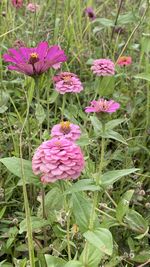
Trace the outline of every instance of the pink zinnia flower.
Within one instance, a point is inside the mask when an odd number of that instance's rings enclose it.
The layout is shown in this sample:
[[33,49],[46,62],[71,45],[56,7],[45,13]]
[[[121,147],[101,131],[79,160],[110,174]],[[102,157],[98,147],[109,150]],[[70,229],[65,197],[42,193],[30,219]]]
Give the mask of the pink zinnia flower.
[[32,3],[29,3],[27,6],[27,10],[29,10],[29,11],[34,13],[35,12],[39,11],[40,7],[40,5]]
[[45,72],[50,68],[55,66],[56,64],[64,62],[67,59],[65,53],[64,55],[64,51],[59,48],[59,46],[53,46],[49,47],[47,42],[40,42],[37,47],[33,48],[20,47],[18,50],[12,48],[8,49],[8,53],[3,55],[3,57],[6,62],[10,62],[14,64],[9,66],[8,65],[8,69],[23,73],[29,76],[33,76],[33,77],[41,74]]
[[96,16],[94,11],[92,7],[88,7],[85,9],[85,13],[89,18],[90,19],[92,20],[96,19]]
[[64,121],[54,126],[53,127],[51,131],[51,136],[54,137],[64,137],[69,140],[74,141],[80,138],[81,134],[81,131],[79,126],[71,123],[68,121]]
[[91,106],[86,107],[85,110],[86,113],[96,112],[97,113],[103,112],[104,113],[112,113],[116,111],[118,108],[119,110],[120,104],[116,102],[113,100],[106,100],[102,98],[101,98],[97,101],[95,101],[95,100],[91,102]]
[[17,8],[22,8],[23,4],[23,0],[11,0],[13,6]]
[[94,60],[93,64],[91,68],[91,69],[95,75],[96,74],[98,76],[111,76],[115,74],[115,66],[113,62],[109,59],[96,59],[98,60]]
[[59,138],[53,138],[53,139],[43,142],[36,150],[32,160],[32,167],[34,174],[39,175],[41,175],[41,180],[43,183],[54,182],[58,180],[75,179],[77,179],[80,175],[84,167],[84,160],[82,152],[79,146],[74,143],[71,141],[65,138],[57,139]]
[[124,56],[120,57],[117,61],[117,64],[121,66],[126,66],[131,64],[132,62],[132,58],[129,56]]
[[64,94],[69,92],[70,93],[78,93],[83,90],[82,84],[78,77],[73,73],[67,72],[63,72],[58,75],[53,77],[53,79],[55,83],[55,88],[60,94]]

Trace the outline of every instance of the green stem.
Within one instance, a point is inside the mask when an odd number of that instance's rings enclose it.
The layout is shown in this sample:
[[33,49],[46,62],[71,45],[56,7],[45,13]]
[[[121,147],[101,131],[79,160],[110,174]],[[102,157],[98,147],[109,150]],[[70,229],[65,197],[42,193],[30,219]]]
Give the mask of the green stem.
[[62,107],[61,112],[61,119],[63,122],[64,117],[64,113],[66,100],[66,94],[64,94],[63,97]]
[[[105,138],[102,137],[101,144],[101,154],[100,159],[99,170],[96,177],[96,185],[99,185],[102,173],[103,167],[104,156],[105,146]],[[91,214],[89,228],[91,230],[93,230],[93,228],[95,217],[95,209],[97,208],[98,196],[99,195],[97,190],[96,192],[95,190],[94,194],[93,203],[92,213]]]
[[30,211],[28,199],[26,187],[26,179],[24,171],[23,157],[22,148],[22,141],[23,131],[27,122],[28,117],[29,113],[29,105],[26,93],[25,92],[27,103],[27,110],[25,119],[20,133],[20,150],[21,168],[21,175],[23,187],[23,193],[24,199],[25,211],[27,226],[28,243],[29,257],[30,261],[30,265],[31,267],[35,267],[34,254],[34,250],[32,234],[32,229],[31,222]]
[[70,261],[71,260],[71,256],[70,241],[70,213],[68,210],[67,219],[67,241],[68,255],[68,260]]

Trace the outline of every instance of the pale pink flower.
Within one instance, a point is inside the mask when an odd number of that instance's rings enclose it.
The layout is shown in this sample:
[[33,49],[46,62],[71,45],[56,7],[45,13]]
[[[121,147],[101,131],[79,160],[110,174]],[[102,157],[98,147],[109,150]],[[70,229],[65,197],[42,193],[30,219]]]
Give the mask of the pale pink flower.
[[129,56],[121,56],[123,57],[119,57],[118,61],[117,59],[117,64],[121,66],[126,66],[131,64],[132,62],[132,58]]
[[40,5],[33,3],[29,3],[27,6],[27,10],[34,13],[35,12],[39,11],[40,7]]
[[55,88],[60,94],[71,93],[78,93],[83,90],[83,87],[81,82],[78,77],[73,73],[67,72],[63,72],[59,74],[58,75],[53,77],[53,80],[55,84]]
[[65,138],[52,138],[52,139],[44,142],[38,147],[32,159],[32,169],[35,175],[41,175],[41,181],[44,183],[54,182],[58,180],[75,179],[76,179],[80,176],[81,172],[84,168],[85,162],[84,163],[84,158],[81,150],[80,147],[73,142]]
[[56,125],[54,125],[51,131],[51,136],[54,137],[64,137],[69,140],[72,141],[74,141],[80,138],[81,134],[81,131],[79,126],[71,123],[68,121],[64,121]]
[[103,112],[104,113],[112,113],[116,111],[118,108],[119,110],[120,104],[116,102],[113,100],[106,100],[102,98],[101,97],[98,101],[94,100],[91,102],[91,106],[86,107],[85,110],[86,113],[96,112],[97,113]]
[[11,0],[12,5],[16,8],[22,8],[23,6],[23,0]]
[[111,76],[115,74],[115,66],[113,62],[109,59],[96,59],[98,60],[94,60],[91,69],[95,75],[96,74],[98,76]]

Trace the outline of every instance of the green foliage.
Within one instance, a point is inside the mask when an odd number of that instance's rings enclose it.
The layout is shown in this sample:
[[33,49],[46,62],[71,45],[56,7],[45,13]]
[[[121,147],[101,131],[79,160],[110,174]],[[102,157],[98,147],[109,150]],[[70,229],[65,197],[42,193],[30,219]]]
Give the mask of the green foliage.
[[[27,0],[22,8],[16,8],[7,1],[0,1],[0,39],[1,43],[0,62],[0,160],[1,177],[0,188],[0,267],[23,267],[28,266],[35,267],[96,267],[103,266],[107,267],[122,266],[129,267],[139,265],[148,266],[150,257],[149,230],[150,219],[149,214],[150,201],[149,192],[149,171],[150,93],[149,88],[150,76],[149,72],[150,68],[149,57],[150,49],[149,16],[148,1],[104,1],[99,5],[98,1],[61,1],[37,0],[40,7],[35,14],[26,9]],[[80,139],[75,142],[83,150],[85,161],[85,167],[79,180],[59,181],[41,185],[40,177],[33,175],[31,160],[36,148],[44,141],[51,138],[51,128],[63,120],[68,120],[72,123],[79,125],[82,133]],[[34,47],[40,42],[46,40],[51,45],[58,45],[64,50],[68,60],[61,64],[61,70],[51,69],[39,77],[39,92],[35,86],[35,79],[7,69],[9,63],[3,61],[3,55],[10,48],[16,48],[17,40],[23,41],[26,47]],[[81,81],[84,89],[80,94],[66,94],[66,101],[63,113],[63,96],[56,91],[53,77],[62,71],[75,73]],[[92,100],[96,100],[101,97],[114,100],[120,103],[120,108],[112,114],[104,113],[89,115],[84,111]],[[115,64],[115,75],[111,76],[100,77],[93,74],[90,68],[94,60],[101,58],[110,58]],[[28,104],[29,114],[22,133],[22,141],[23,169],[30,212],[30,216],[25,215],[27,202],[25,202],[22,178],[20,152],[20,133],[25,120]],[[26,225],[31,217],[32,233],[34,249],[34,263],[29,262],[29,232]],[[119,56],[132,56],[132,64],[122,67],[116,63]],[[97,15],[94,21],[85,14],[85,9],[89,4]],[[101,157],[102,148],[101,140],[105,139],[104,152]]]
[[113,241],[111,233],[108,229],[103,228],[99,228],[97,229],[92,231],[88,231],[83,234],[83,235],[89,243],[90,243],[98,249],[100,250],[100,252],[110,255],[112,254],[113,246]]

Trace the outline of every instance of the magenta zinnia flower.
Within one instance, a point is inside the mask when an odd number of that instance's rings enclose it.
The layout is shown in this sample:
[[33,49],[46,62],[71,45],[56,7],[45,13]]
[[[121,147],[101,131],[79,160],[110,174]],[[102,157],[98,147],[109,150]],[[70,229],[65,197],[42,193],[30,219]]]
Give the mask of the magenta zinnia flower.
[[115,66],[113,62],[109,59],[96,59],[98,60],[94,60],[93,64],[91,68],[91,69],[95,75],[96,74],[98,76],[111,76],[115,74]]
[[96,19],[96,16],[94,11],[92,7],[88,7],[85,9],[85,13],[89,18],[90,19],[92,20]]
[[69,92],[72,93],[78,93],[83,90],[82,84],[78,77],[73,73],[67,72],[63,72],[58,75],[53,77],[53,79],[55,83],[55,88],[60,94],[64,94]]
[[65,138],[57,139],[59,138],[53,138],[53,139],[43,142],[36,150],[32,160],[32,167],[34,174],[39,175],[41,175],[41,180],[43,183],[54,182],[58,180],[75,179],[79,177],[84,167],[84,158],[81,150],[79,146]]
[[8,53],[3,55],[3,57],[6,62],[10,62],[14,64],[9,66],[8,65],[8,69],[23,73],[29,76],[36,76],[46,72],[49,68],[54,67],[55,69],[55,65],[62,62],[66,61],[66,54],[65,56],[64,51],[59,48],[59,46],[53,46],[49,47],[47,42],[40,42],[37,47],[33,48],[20,47],[18,50],[14,49],[8,49]]
[[13,6],[17,8],[22,8],[23,4],[23,0],[11,0]]
[[35,12],[39,11],[40,7],[40,5],[32,3],[29,3],[27,6],[27,10],[34,13]]
[[117,59],[117,64],[121,66],[126,66],[131,64],[132,62],[132,58],[129,56],[121,56],[123,57],[119,57],[118,61]]
[[69,140],[72,141],[74,141],[80,138],[81,134],[81,131],[79,126],[71,123],[68,121],[64,121],[56,125],[54,125],[51,131],[51,136],[54,137],[64,137]]
[[86,113],[96,112],[97,113],[103,112],[104,113],[112,113],[116,111],[118,108],[119,110],[120,104],[116,102],[113,100],[106,100],[102,98],[101,98],[97,101],[93,100],[91,103],[91,106],[86,107],[85,110]]

